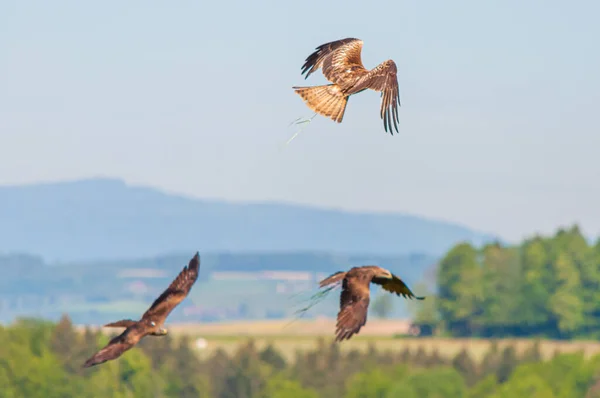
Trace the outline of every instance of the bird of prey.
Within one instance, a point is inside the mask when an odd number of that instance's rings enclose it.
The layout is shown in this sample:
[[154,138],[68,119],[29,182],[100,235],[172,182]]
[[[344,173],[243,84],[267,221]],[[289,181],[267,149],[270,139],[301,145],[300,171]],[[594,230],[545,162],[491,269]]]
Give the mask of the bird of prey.
[[358,334],[361,328],[366,324],[368,307],[370,300],[370,283],[381,285],[384,290],[406,298],[422,300],[426,297],[416,297],[403,281],[386,269],[373,265],[367,265],[368,266],[354,267],[346,272],[337,272],[322,280],[319,284],[320,288],[338,283],[342,280],[342,290],[340,298],[340,310],[337,316],[336,333],[336,337],[335,341],[342,341],[345,339],[350,339],[354,334]]
[[307,57],[302,68],[302,74],[306,73],[305,80],[311,74],[321,68],[324,77],[333,84],[308,87],[292,87],[299,94],[309,108],[320,115],[328,117],[341,124],[349,97],[370,88],[381,93],[382,99],[380,111],[380,116],[383,120],[385,131],[393,135],[392,122],[397,133],[398,113],[398,108],[400,104],[396,65],[393,60],[387,60],[369,71],[362,65],[361,54],[363,41],[355,38],[347,38],[320,45],[312,54]]
[[86,361],[83,367],[85,368],[97,365],[117,358],[138,343],[141,339],[147,335],[158,336],[165,336],[168,332],[163,326],[167,317],[174,308],[185,299],[198,277],[200,261],[199,253],[196,254],[172,282],[169,286],[152,304],[139,321],[127,319],[107,324],[105,327],[126,327],[125,331],[119,335],[110,340],[108,344]]

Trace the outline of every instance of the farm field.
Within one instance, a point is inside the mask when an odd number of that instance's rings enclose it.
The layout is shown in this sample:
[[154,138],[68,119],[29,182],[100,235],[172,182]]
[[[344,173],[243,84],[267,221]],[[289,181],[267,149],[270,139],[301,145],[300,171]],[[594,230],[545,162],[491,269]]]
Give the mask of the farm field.
[[[333,341],[335,320],[328,318],[305,320],[279,320],[245,321],[199,324],[167,324],[172,337],[177,338],[185,335],[197,340],[197,348],[200,356],[206,358],[220,348],[230,355],[241,345],[252,339],[259,350],[271,344],[288,360],[293,360],[296,352],[315,349],[321,341],[327,344]],[[426,337],[422,338],[407,336],[409,321],[403,320],[370,320],[357,336],[340,344],[340,351],[358,350],[363,352],[374,346],[378,351],[389,350],[400,352],[408,348],[413,353],[421,349],[428,353],[437,350],[442,357],[452,358],[463,349],[467,349],[474,360],[480,361],[495,340],[501,350],[505,345],[513,345],[518,353],[522,353],[534,343],[535,339],[495,339]],[[567,341],[549,340],[540,340],[540,349],[544,358],[550,358],[557,352],[565,353],[583,351],[587,357],[600,353],[600,342],[580,340]],[[105,333],[110,333],[111,329],[103,329]]]

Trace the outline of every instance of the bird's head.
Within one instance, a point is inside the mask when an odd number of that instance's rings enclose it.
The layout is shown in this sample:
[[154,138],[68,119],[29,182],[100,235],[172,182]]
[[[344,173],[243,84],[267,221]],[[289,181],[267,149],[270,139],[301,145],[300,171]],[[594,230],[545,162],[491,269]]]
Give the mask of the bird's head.
[[392,274],[389,270],[379,267],[378,267],[375,272],[375,276],[379,278],[393,279],[393,275]]
[[165,335],[167,334],[167,330],[160,325],[157,325],[156,321],[148,320],[147,324],[150,330],[150,334],[155,335]]

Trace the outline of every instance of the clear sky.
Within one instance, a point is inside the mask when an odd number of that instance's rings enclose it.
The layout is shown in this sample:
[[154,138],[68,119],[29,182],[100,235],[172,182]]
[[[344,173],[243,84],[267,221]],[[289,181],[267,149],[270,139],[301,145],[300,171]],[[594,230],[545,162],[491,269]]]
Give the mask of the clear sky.
[[[600,232],[600,53],[598,49],[600,2],[551,0],[451,1],[266,1],[35,1],[5,0],[0,2],[0,185],[104,176],[117,177],[187,195],[235,200],[277,200],[359,210],[398,211],[455,221],[514,240],[576,222],[593,238]],[[320,72],[305,81],[299,72],[304,59],[321,43],[352,36],[364,40],[363,61],[368,69],[391,57],[397,64],[401,99],[399,136],[385,135],[379,115],[380,96],[368,91],[351,98],[342,125],[318,116],[285,150],[282,146],[295,130],[287,125],[297,117],[313,115],[290,87],[325,83]]]

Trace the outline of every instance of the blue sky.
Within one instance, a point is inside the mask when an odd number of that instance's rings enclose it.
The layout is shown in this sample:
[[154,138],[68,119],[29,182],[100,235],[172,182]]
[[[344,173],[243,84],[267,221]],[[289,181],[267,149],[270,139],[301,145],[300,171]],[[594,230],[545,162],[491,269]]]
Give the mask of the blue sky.
[[[393,1],[368,4],[356,1],[176,1],[4,1],[0,3],[0,184],[15,184],[109,175],[187,195],[235,200],[277,200],[359,210],[398,211],[455,221],[515,240],[536,232],[552,233],[558,226],[578,222],[591,237],[600,233],[600,160],[600,124],[595,114],[600,103],[600,53],[598,49],[600,3],[592,1]],[[351,98],[342,125],[318,116],[285,150],[281,146],[294,132],[288,125],[294,119],[313,115],[290,87],[325,83],[320,73],[305,81],[299,71],[304,60],[321,42],[356,36],[364,41],[363,60],[368,69],[391,57],[398,65],[401,102],[399,136],[385,135],[379,115],[380,96],[368,91]]]

